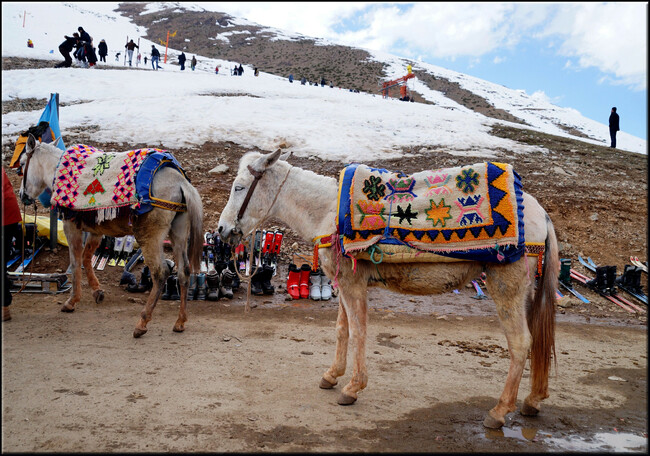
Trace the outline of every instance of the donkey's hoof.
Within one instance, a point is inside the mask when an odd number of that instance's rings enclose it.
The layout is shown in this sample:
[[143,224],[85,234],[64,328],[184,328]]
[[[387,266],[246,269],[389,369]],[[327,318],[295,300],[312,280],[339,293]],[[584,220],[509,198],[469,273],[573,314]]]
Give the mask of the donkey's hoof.
[[356,403],[357,398],[347,395],[348,394],[341,393],[337,401],[338,405],[352,405],[355,401]]
[[491,412],[484,420],[483,423],[484,427],[492,429],[498,429],[502,427],[505,423],[505,420],[500,420],[492,416]]
[[327,380],[324,378],[322,378],[320,382],[319,387],[322,389],[333,389],[336,384],[337,383],[332,383]]
[[178,323],[174,325],[173,330],[175,332],[181,333],[179,332],[184,332],[185,328],[183,324],[178,324]]
[[136,327],[134,330],[133,335],[134,338],[138,338],[145,334],[147,331],[147,329],[141,329]]
[[104,299],[105,298],[104,291],[100,289],[99,290],[95,290],[93,293],[93,297],[95,301],[97,304],[101,303]]
[[526,401],[525,400],[521,408],[520,413],[525,416],[537,416],[540,412],[539,408],[535,407],[531,405]]
[[60,310],[63,312],[70,313],[74,312],[75,309],[73,305],[70,305],[66,303],[67,304],[63,304]]

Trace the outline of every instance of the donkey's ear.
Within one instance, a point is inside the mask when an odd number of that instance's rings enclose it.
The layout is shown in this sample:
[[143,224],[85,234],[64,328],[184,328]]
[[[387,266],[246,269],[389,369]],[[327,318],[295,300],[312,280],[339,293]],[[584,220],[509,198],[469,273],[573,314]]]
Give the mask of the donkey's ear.
[[52,144],[54,147],[58,147],[58,145],[61,140],[61,136],[59,136],[59,137],[55,139],[55,140]]
[[282,150],[278,148],[275,152],[268,154],[263,155],[252,164],[252,167],[256,170],[261,172],[265,171],[268,167],[272,166],[280,157]]
[[280,156],[279,159],[285,161],[291,156],[292,152],[290,151],[288,151]]
[[29,155],[33,152],[36,146],[36,138],[30,133],[29,132],[25,148],[25,152]]

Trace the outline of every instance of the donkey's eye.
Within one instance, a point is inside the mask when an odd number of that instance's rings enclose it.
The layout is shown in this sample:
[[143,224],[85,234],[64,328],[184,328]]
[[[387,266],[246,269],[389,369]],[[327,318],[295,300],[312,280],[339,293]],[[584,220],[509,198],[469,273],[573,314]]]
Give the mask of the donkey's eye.
[[236,192],[244,190],[245,187],[241,186],[242,185],[237,185],[236,187],[235,185],[234,191],[236,191]]

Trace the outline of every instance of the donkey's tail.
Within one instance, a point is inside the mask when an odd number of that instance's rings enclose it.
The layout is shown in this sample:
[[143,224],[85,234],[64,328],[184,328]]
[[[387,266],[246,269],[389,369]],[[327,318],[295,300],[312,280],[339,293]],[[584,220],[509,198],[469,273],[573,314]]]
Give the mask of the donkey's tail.
[[528,326],[532,337],[530,369],[531,367],[531,394],[541,399],[548,397],[548,379],[552,357],[557,367],[557,358],[555,352],[555,316],[556,294],[559,272],[559,251],[555,231],[550,217],[546,213],[547,236],[545,242],[545,249],[542,275],[539,280],[533,302],[527,313]]
[[183,180],[181,184],[181,189],[183,193],[187,207],[187,212],[189,217],[190,231],[188,253],[190,268],[192,273],[198,273],[200,269],[200,263],[203,247],[203,210],[201,198],[198,192],[187,180]]

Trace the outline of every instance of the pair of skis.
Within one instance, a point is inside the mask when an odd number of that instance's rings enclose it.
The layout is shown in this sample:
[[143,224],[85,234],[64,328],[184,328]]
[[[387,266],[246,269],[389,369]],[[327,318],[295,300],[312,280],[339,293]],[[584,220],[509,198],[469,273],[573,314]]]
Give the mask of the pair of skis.
[[[27,267],[35,257],[43,248],[47,244],[42,238],[36,237],[35,245],[31,246],[31,252],[28,257],[23,260],[13,272],[18,273],[22,273]],[[12,265],[21,259],[23,255],[21,255],[13,259]],[[6,266],[9,267],[9,265]]]
[[104,270],[107,264],[112,267],[117,266],[125,267],[127,258],[132,251],[135,244],[135,239],[133,235],[124,236],[116,238],[108,236],[104,236],[100,244],[96,250],[91,260],[91,267],[97,266],[98,271]]
[[272,231],[268,230],[258,231],[249,239],[248,245],[252,246],[253,254],[253,265],[250,260],[249,252],[244,243],[240,243],[235,249],[235,263],[240,273],[249,276],[252,270],[267,265],[273,267],[273,276],[277,271],[277,263],[283,238],[283,232],[279,230]]

